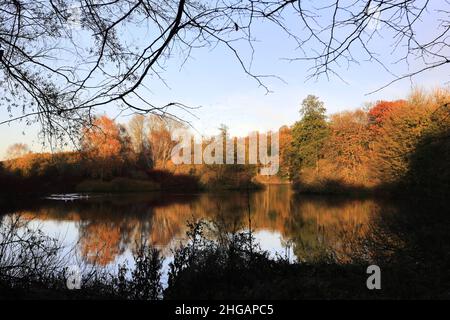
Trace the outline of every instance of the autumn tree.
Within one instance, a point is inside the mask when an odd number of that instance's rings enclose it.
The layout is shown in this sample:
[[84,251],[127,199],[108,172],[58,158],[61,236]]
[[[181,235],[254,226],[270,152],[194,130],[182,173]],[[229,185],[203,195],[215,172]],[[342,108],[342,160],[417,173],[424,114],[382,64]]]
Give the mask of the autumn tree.
[[16,143],[14,144],[9,146],[6,152],[5,158],[8,160],[15,159],[23,156],[31,152],[28,146],[29,145],[27,145],[23,143]]
[[406,102],[405,100],[387,101],[381,100],[376,103],[368,112],[368,119],[372,130],[376,132],[382,126],[384,122],[388,117],[391,111],[396,108],[404,106]]
[[449,184],[448,160],[450,156],[448,139],[449,135],[450,117],[449,109],[450,97],[449,91],[441,89],[430,93],[418,90],[414,91],[407,100],[379,101],[366,112],[361,110],[342,112],[331,116],[328,123],[329,135],[324,146],[321,161],[321,171],[315,173],[310,170],[302,171],[301,184],[303,189],[320,192],[340,192],[390,186],[402,189],[413,187],[422,192],[442,193]]
[[292,134],[291,130],[288,126],[284,126],[279,129],[279,142],[280,162],[280,166],[278,174],[281,178],[289,178],[289,152],[292,141]]
[[314,167],[319,171],[319,161],[323,156],[323,148],[326,140],[329,134],[329,128],[326,119],[324,103],[317,97],[313,95],[308,95],[302,102],[300,112],[302,118],[293,125],[292,132],[292,140],[290,154],[290,176],[292,180],[296,180],[300,177],[300,172],[303,168]]
[[137,163],[140,167],[150,167],[153,165],[147,132],[147,124],[146,117],[141,114],[135,114],[131,119],[128,124],[128,131],[130,136],[131,144],[133,150],[135,155],[135,159]]
[[423,133],[414,151],[409,158],[409,169],[404,180],[412,190],[417,191],[427,196],[431,195],[434,196],[441,195],[447,199],[450,195],[450,169],[449,165],[450,161],[450,91],[445,92],[434,92],[437,107],[430,116],[431,122],[427,129]]
[[165,169],[171,157],[171,153],[173,148],[177,142],[172,140],[172,133],[177,129],[183,128],[184,124],[170,117],[160,117],[156,115],[150,115],[147,120],[149,149],[151,156],[153,165]]
[[[227,139],[230,139],[229,128],[228,126],[222,123],[220,124],[218,129],[220,134],[216,137],[211,137],[212,144],[218,138],[222,139],[221,154],[222,152],[222,163],[226,163],[227,147]],[[225,165],[219,164],[211,164],[206,166],[213,171],[216,181],[223,181],[227,178],[229,178],[229,174],[231,170],[229,165],[223,166]],[[214,149],[212,156],[216,156],[216,152],[218,156],[220,156],[219,149]],[[233,158],[235,156],[233,153]],[[234,154],[234,149],[233,152]]]
[[426,94],[420,91],[415,91],[409,98],[406,103],[398,105],[389,112],[389,116],[385,118],[381,127],[377,128],[377,134],[374,135],[373,150],[371,160],[373,173],[377,179],[384,183],[395,183],[402,180],[409,170],[410,166],[409,160],[417,145],[423,135],[432,122],[431,115],[438,107],[432,96]]
[[124,155],[126,154],[127,144],[125,131],[124,127],[119,126],[111,119],[106,116],[101,116],[94,120],[93,126],[84,129],[81,147],[84,155],[93,168],[92,174],[101,178],[102,179],[111,177],[115,171],[119,171],[121,166],[125,161]]
[[[217,136],[209,138],[205,143],[206,145],[215,143],[217,138],[223,139],[222,142],[221,151],[216,148],[210,155],[216,156],[215,152],[222,152],[222,158],[220,161],[220,153],[217,156],[217,160],[226,164],[207,164],[202,166],[201,175],[201,181],[210,188],[215,189],[245,189],[253,186],[252,179],[258,172],[258,167],[261,165],[246,163],[245,165],[239,162],[250,158],[249,151],[249,137],[239,138],[230,135],[229,128],[226,124],[220,124],[218,129],[219,133]],[[242,155],[238,153],[238,140],[247,142],[243,147]],[[256,132],[256,142],[259,147],[259,136]],[[231,160],[233,163],[226,163]],[[243,156],[243,159],[239,157]]]
[[146,144],[145,127],[145,116],[141,114],[135,114],[131,119],[128,124],[128,131],[130,135],[132,144],[134,151],[138,154],[142,152],[143,152],[145,144]]
[[344,112],[332,115],[329,123],[330,131],[330,136],[326,144],[326,150],[325,159],[332,165],[333,171],[328,174],[345,180],[342,182],[367,185],[368,181],[368,163],[370,156],[369,144],[371,140],[371,133],[368,127],[368,114],[362,110]]

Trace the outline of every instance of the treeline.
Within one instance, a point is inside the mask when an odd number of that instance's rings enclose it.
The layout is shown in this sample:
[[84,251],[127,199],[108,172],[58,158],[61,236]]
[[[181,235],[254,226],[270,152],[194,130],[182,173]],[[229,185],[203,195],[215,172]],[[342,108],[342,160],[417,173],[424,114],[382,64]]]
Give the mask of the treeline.
[[280,135],[281,139],[282,176],[293,181],[298,191],[305,192],[331,193],[354,192],[389,192],[393,191],[418,192],[426,195],[439,194],[448,194],[450,187],[450,90],[439,89],[432,92],[414,91],[406,100],[388,101],[380,101],[358,110],[341,112],[328,117],[323,103],[316,96],[309,96],[303,100],[300,112],[302,117],[290,128],[283,128]]
[[[171,139],[174,130],[184,128],[184,124],[171,118],[136,115],[124,126],[105,116],[98,116],[91,126],[80,131],[80,147],[78,151],[52,154],[40,153],[30,153],[26,145],[18,144],[12,146],[6,151],[10,160],[0,162],[1,192],[48,192],[81,191],[85,192],[144,191],[163,189],[179,189],[185,191],[203,189],[245,189],[259,187],[257,181],[266,182],[281,181],[292,182],[299,192],[326,193],[354,193],[404,191],[409,192],[416,191],[427,195],[448,193],[450,185],[450,170],[448,165],[450,157],[450,90],[439,89],[432,92],[414,91],[405,100],[389,101],[379,101],[357,110],[341,112],[327,117],[325,105],[318,97],[310,95],[303,100],[300,111],[301,118],[290,127],[284,125],[279,132],[280,166],[276,179],[262,179],[258,174],[260,167],[256,165],[184,164],[175,166],[171,161],[171,151],[178,142]],[[219,133],[224,137],[229,137],[228,128],[222,125]],[[213,138],[203,139],[202,151]],[[246,148],[248,153],[249,137],[245,137]]]
[[[172,133],[177,129],[183,128],[185,124],[170,118],[163,118],[153,115],[148,116],[136,115],[125,125],[119,124],[106,116],[99,116],[93,121],[92,126],[84,128],[80,134],[79,150],[71,152],[47,153],[32,153],[25,144],[14,144],[7,150],[7,160],[0,163],[0,193],[81,192],[131,192],[175,189],[186,191],[193,191],[201,189],[243,189],[260,187],[253,179],[258,169],[254,166],[236,165],[185,165],[175,166],[171,161],[171,151],[178,142],[172,140]],[[220,131],[225,135],[227,129],[223,126]]]

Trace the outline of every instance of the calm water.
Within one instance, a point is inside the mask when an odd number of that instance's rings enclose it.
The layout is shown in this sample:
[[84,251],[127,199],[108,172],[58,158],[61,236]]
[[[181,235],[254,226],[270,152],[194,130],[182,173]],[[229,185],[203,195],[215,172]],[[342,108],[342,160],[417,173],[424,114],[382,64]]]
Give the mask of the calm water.
[[186,221],[202,218],[221,222],[230,230],[244,229],[250,226],[262,249],[268,250],[272,255],[280,255],[296,261],[313,261],[320,258],[327,250],[343,260],[348,252],[348,235],[360,236],[365,234],[372,219],[378,215],[382,205],[373,199],[352,199],[304,196],[295,196],[288,185],[281,186],[269,186],[264,190],[251,193],[237,192],[186,194],[146,194],[91,196],[90,198],[71,201],[43,199],[19,208],[10,209],[8,214],[19,214],[32,221],[32,225],[40,228],[48,235],[58,238],[68,248],[75,248],[77,258],[81,263],[88,264],[94,263],[114,268],[119,263],[127,261],[129,266],[137,243],[144,239],[161,249],[170,262],[172,248],[184,241],[187,229]]

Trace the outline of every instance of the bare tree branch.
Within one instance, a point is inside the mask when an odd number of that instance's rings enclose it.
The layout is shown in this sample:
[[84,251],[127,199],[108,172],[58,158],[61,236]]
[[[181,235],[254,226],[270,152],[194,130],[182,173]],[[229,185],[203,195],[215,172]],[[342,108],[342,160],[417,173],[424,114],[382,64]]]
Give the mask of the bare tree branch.
[[[450,59],[449,44],[449,0],[442,1],[434,8],[429,0],[327,0],[319,2],[311,0],[34,0],[0,0],[0,106],[6,109],[10,119],[3,120],[0,124],[22,121],[28,124],[39,122],[43,133],[50,141],[76,136],[81,126],[91,123],[96,109],[101,106],[114,107],[139,113],[167,114],[170,106],[189,109],[182,103],[170,101],[161,106],[156,106],[144,98],[149,90],[149,81],[154,78],[162,80],[161,74],[174,53],[184,53],[183,65],[195,49],[222,47],[231,53],[246,75],[269,92],[265,79],[271,75],[257,74],[252,67],[254,53],[252,27],[259,24],[269,24],[280,30],[300,49],[301,54],[286,58],[291,61],[304,61],[309,64],[307,79],[334,76],[342,79],[342,67],[366,61],[376,63],[392,77],[380,90],[396,82],[448,64]],[[242,50],[242,43],[247,44],[248,51]],[[398,75],[393,69],[405,70]],[[79,25],[74,29],[77,16]],[[424,32],[424,24],[430,29]],[[380,53],[380,41],[384,47]]]

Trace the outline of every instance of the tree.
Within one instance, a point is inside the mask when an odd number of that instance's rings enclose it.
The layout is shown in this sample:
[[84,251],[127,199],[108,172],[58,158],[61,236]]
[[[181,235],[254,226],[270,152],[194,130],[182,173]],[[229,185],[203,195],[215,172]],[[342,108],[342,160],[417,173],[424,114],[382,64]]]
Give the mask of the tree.
[[316,118],[321,118],[325,119],[325,115],[326,109],[323,102],[319,100],[319,98],[313,95],[308,95],[302,102],[301,106],[300,111],[301,116],[305,118],[307,117]]
[[[261,86],[266,75],[254,72],[251,68],[252,56],[252,42],[256,41],[252,29],[259,24],[268,24],[284,32],[295,45],[302,48],[303,55],[287,58],[312,63],[310,78],[334,75],[339,77],[340,66],[367,60],[380,65],[393,77],[392,82],[407,78],[427,70],[447,65],[450,61],[446,39],[449,34],[448,2],[436,4],[430,1],[408,0],[359,0],[349,5],[344,1],[327,0],[319,7],[315,1],[286,0],[256,1],[241,1],[237,4],[227,1],[192,0],[142,1],[122,0],[111,1],[55,0],[1,0],[0,23],[0,46],[1,102],[12,118],[2,123],[23,119],[39,121],[45,134],[51,137],[58,137],[63,134],[76,135],[81,127],[91,124],[93,113],[97,107],[117,105],[121,108],[141,112],[152,112],[160,115],[168,113],[167,107],[187,107],[174,101],[157,106],[143,98],[152,77],[159,78],[169,60],[178,51],[187,59],[194,49],[224,47],[235,57],[237,64]],[[387,66],[392,62],[403,63],[402,75],[393,75]],[[139,35],[141,30],[154,30],[153,34],[140,41],[132,41],[133,35]],[[374,47],[381,39],[386,47],[392,47],[388,54],[379,54]],[[288,27],[287,16],[295,19],[298,24],[294,31]],[[411,58],[417,68],[409,71]],[[76,33],[73,29],[74,22],[78,22],[79,28]],[[424,23],[428,24],[424,35]],[[387,44],[386,39],[393,39]]]
[[410,168],[410,157],[415,150],[419,142],[433,121],[431,116],[435,110],[439,107],[433,99],[433,95],[427,95],[419,91],[415,91],[409,98],[407,103],[401,104],[390,111],[389,116],[385,118],[382,126],[378,128],[376,132],[373,136],[374,141],[372,147],[373,151],[371,156],[373,175],[383,183],[397,183],[403,181]]
[[292,134],[291,130],[288,126],[284,126],[279,129],[279,141],[280,163],[280,167],[278,175],[283,178],[289,178],[289,163],[290,155],[289,151],[292,143]]
[[152,163],[149,144],[148,138],[146,130],[146,120],[145,116],[141,114],[136,114],[138,115],[133,116],[128,125],[128,131],[129,131],[132,148],[134,152],[137,163],[142,167],[151,167]]
[[440,195],[448,199],[450,192],[450,169],[448,164],[450,163],[450,95],[448,91],[445,101],[438,101],[439,107],[430,115],[431,121],[430,126],[425,130],[416,147],[409,158],[409,169],[405,179],[408,184],[414,191],[418,191],[423,195],[428,196],[430,195],[435,196]]
[[128,124],[128,129],[130,136],[133,149],[137,154],[139,154],[143,152],[145,147],[146,142],[145,131],[145,116],[141,114],[137,114],[132,117],[132,118]]
[[346,184],[356,183],[360,185],[367,185],[369,181],[369,166],[370,150],[369,146],[372,136],[370,129],[368,127],[368,114],[361,110],[342,112],[331,116],[329,125],[330,129],[330,136],[325,147],[325,158],[331,165],[333,172],[328,172],[329,176],[334,176],[336,180],[341,178]]
[[7,150],[6,149],[6,154],[5,158],[8,160],[15,159],[23,156],[31,152],[28,146],[29,145],[27,145],[23,143],[16,143],[14,144],[9,146]]
[[172,133],[177,129],[185,127],[181,122],[169,117],[160,117],[156,115],[150,115],[147,120],[148,130],[148,138],[151,156],[153,161],[153,164],[158,167],[165,168],[167,164],[171,157],[171,153],[173,148],[177,142],[172,140]]
[[126,126],[122,124],[117,124],[117,126],[119,130],[119,138],[121,146],[120,153],[120,157],[123,163],[136,164],[136,159],[134,156],[133,148],[132,147],[131,136],[130,136]]
[[371,126],[372,130],[377,131],[381,128],[383,124],[389,115],[392,110],[398,107],[402,107],[406,102],[405,100],[397,100],[395,101],[379,101],[372,107],[370,109],[368,113],[370,126]]
[[119,170],[121,164],[125,162],[124,154],[128,144],[124,140],[124,128],[118,125],[111,119],[106,116],[102,116],[95,119],[92,127],[86,128],[84,129],[82,141],[82,151],[86,159],[90,162],[93,167],[93,175],[98,176],[102,179],[111,177],[115,171]]
[[323,156],[323,148],[326,140],[329,134],[329,128],[326,119],[324,103],[319,100],[315,95],[308,95],[302,102],[300,112],[302,119],[294,124],[292,131],[292,141],[291,146],[290,177],[293,181],[299,179],[301,168],[314,167],[319,171],[319,161]]

